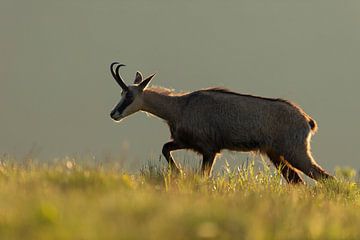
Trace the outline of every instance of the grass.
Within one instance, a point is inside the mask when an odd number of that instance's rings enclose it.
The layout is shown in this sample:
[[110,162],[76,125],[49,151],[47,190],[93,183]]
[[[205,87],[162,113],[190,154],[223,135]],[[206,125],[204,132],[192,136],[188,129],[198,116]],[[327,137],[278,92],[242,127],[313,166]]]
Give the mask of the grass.
[[149,164],[137,174],[130,174],[110,166],[92,165],[88,166],[84,163],[78,163],[70,159],[61,160],[54,164],[28,163],[15,163],[7,158],[0,161],[0,239],[252,239],[360,239],[360,189],[353,169],[337,169],[338,180],[299,186],[285,184],[276,170],[269,169],[266,165],[259,171],[252,163],[232,170],[226,164],[220,173],[210,179],[203,178],[189,169],[178,176],[174,176],[160,166]]

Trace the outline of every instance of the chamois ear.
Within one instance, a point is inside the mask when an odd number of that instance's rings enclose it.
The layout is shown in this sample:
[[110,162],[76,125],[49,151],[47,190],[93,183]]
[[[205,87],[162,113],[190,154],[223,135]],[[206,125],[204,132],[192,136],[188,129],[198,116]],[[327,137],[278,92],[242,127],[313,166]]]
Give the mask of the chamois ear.
[[138,84],[142,82],[143,78],[143,77],[140,71],[137,71],[136,74],[134,82],[134,84]]
[[144,80],[139,84],[140,89],[143,90],[147,87],[150,82],[155,75],[156,74],[153,74],[151,75]]

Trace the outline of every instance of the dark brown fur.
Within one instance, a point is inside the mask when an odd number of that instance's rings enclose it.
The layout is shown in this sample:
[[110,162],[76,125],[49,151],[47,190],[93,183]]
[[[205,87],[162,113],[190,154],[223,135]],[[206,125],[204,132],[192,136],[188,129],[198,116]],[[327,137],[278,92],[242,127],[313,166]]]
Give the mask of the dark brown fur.
[[[310,136],[315,133],[317,126],[316,122],[299,107],[293,103],[283,99],[267,98],[237,93],[221,88],[214,88],[199,90],[194,92],[177,95],[170,90],[160,90],[156,88],[150,88],[144,91],[145,96],[151,95],[155,102],[165,102],[170,106],[173,112],[166,115],[166,105],[161,109],[162,114],[157,114],[155,108],[159,108],[154,105],[152,109],[143,109],[166,120],[170,128],[172,140],[163,146],[163,154],[173,168],[177,170],[176,164],[172,158],[170,152],[179,149],[191,149],[203,155],[202,169],[205,175],[210,175],[216,155],[224,149],[239,151],[258,151],[267,155],[276,167],[282,167],[282,173],[287,181],[295,183],[303,182],[298,173],[300,171],[315,179],[331,177],[313,159],[310,152]],[[151,101],[147,102],[152,105]]]

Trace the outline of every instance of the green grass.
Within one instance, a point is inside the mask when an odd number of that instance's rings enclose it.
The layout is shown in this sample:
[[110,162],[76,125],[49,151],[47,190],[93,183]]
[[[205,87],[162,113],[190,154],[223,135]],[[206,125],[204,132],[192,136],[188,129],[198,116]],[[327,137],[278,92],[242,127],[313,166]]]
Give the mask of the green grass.
[[144,168],[137,174],[129,174],[110,166],[88,166],[84,163],[76,163],[72,160],[66,159],[53,164],[27,163],[15,163],[8,159],[0,162],[0,239],[252,239],[360,239],[360,189],[354,171],[350,169],[337,169],[338,181],[296,186],[285,184],[276,170],[265,167],[258,172],[252,163],[234,170],[225,165],[220,173],[210,179],[203,178],[189,170],[176,177],[161,167],[151,164]]

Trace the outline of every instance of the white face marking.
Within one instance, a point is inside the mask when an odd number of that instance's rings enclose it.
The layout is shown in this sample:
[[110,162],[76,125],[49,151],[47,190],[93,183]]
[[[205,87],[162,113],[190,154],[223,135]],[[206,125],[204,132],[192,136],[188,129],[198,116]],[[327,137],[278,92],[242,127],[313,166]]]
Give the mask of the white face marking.
[[130,90],[122,93],[122,94],[121,98],[119,102],[114,108],[111,113],[111,118],[115,121],[119,121],[127,116],[140,110],[140,105],[141,105],[139,100],[138,93],[137,89],[132,89]]

